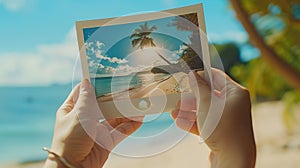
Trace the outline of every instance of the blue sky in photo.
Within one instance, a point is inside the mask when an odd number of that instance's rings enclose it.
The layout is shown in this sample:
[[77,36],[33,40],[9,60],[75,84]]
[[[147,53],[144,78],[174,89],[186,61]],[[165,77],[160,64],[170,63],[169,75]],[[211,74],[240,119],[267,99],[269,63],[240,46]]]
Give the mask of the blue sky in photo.
[[[131,53],[138,49],[136,47],[132,47],[131,42],[130,36],[140,25],[144,25],[145,21],[140,22],[136,22],[132,23],[115,25],[90,28],[84,28],[83,31],[84,42],[88,43],[97,41],[103,44],[99,49],[103,50],[102,55],[110,57],[115,57],[119,59],[125,59]],[[193,32],[187,31],[181,31],[177,30],[175,26],[172,26],[173,21],[174,23],[175,16],[165,18],[146,21],[149,28],[156,25],[157,30],[153,31],[150,36],[154,41],[156,47],[163,48],[173,52],[180,50],[180,46],[182,46],[184,42],[188,44],[191,42],[189,38]],[[114,68],[120,64],[116,63],[111,63],[110,61],[101,59],[101,64],[105,66],[113,66]],[[95,58],[95,54],[91,54],[88,56]],[[94,46],[93,50],[96,51],[98,47]]]
[[[131,43],[129,38],[136,28],[140,28],[138,27],[146,22],[134,22],[136,23],[123,24],[119,25],[107,26],[91,28],[86,28],[83,30],[84,36],[84,41],[91,41],[98,40],[106,44],[106,48],[110,48],[122,39],[126,40],[128,41],[124,42],[125,47],[124,48],[130,49],[131,47]],[[159,19],[155,20],[151,20],[147,21],[148,25],[148,27],[156,26],[157,30],[153,32],[152,37],[155,36],[155,43],[156,43],[161,40],[162,35],[157,35],[160,34],[164,34],[167,36],[171,36],[176,37],[183,40],[183,41],[188,42],[189,38],[190,32],[179,31],[173,26],[169,26],[172,22],[174,18],[175,17],[170,17],[168,18]],[[171,44],[173,43],[169,41],[167,49],[174,50],[178,49],[178,44]],[[162,47],[164,46],[159,46]],[[126,51],[129,52],[131,51]]]
[[[121,0],[115,0],[111,1],[105,0],[88,0],[84,1],[80,0],[53,0],[49,1],[41,0],[0,0],[0,17],[1,21],[0,32],[0,60],[1,64],[0,69],[0,86],[7,85],[13,86],[26,85],[45,85],[53,83],[66,83],[71,81],[73,77],[74,71],[80,72],[79,68],[73,68],[78,55],[77,41],[75,31],[75,22],[78,21],[115,17],[140,13],[158,11],[196,4],[202,1],[204,8],[205,18],[208,36],[211,42],[218,43],[233,41],[241,43],[247,41],[247,35],[239,23],[235,18],[234,14],[231,10],[227,0],[147,0],[143,1]],[[251,49],[247,49],[247,57],[252,58]]]

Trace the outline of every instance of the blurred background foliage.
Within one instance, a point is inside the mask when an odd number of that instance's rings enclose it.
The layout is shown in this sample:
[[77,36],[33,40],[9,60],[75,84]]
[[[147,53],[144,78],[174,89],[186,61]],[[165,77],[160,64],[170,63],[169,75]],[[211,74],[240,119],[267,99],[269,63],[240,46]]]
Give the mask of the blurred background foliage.
[[[300,37],[300,1],[298,0],[236,0],[230,0],[232,9],[236,14],[237,18],[248,33],[249,41],[245,44],[236,44],[232,43],[222,44],[214,44],[220,55],[223,62],[225,71],[231,76],[249,89],[251,93],[254,102],[270,100],[283,100],[285,103],[285,108],[283,114],[283,119],[286,125],[288,134],[299,133],[300,123],[300,110],[299,106],[300,98]],[[241,61],[240,49],[242,45],[252,45],[260,51],[259,57],[246,61]],[[294,131],[296,127],[298,131]]]
[[[273,1],[267,0],[253,0],[249,1],[245,0],[239,1],[235,0],[231,0],[233,7],[235,3],[239,3],[240,7],[245,11],[250,19],[251,23],[259,34],[264,43],[275,53],[272,55],[267,55],[270,57],[279,57],[281,61],[287,63],[288,67],[273,65],[275,64],[264,57],[268,57],[262,52],[264,46],[259,46],[259,44],[255,44],[255,41],[251,41],[251,34],[248,27],[248,32],[250,40],[261,52],[261,56],[244,64],[235,66],[231,70],[232,75],[234,76],[248,87],[252,93],[253,97],[261,96],[270,99],[278,99],[283,98],[284,94],[292,91],[298,94],[296,90],[300,90],[287,81],[284,74],[280,73],[284,68],[290,68],[297,72],[298,76],[294,78],[300,78],[300,40],[299,36],[300,32],[300,1],[290,0],[277,0]],[[241,13],[235,6],[233,9],[237,15]],[[247,31],[247,25],[243,24],[243,25]],[[240,21],[246,18],[239,18]]]

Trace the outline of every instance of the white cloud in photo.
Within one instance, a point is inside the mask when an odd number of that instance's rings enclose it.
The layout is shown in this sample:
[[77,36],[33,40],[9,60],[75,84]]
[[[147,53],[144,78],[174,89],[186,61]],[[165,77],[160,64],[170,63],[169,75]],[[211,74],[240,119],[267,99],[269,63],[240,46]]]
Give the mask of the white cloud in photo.
[[245,32],[239,31],[228,31],[221,34],[219,33],[208,33],[208,37],[209,41],[215,43],[232,42],[243,43],[247,41],[248,37],[248,36]]
[[27,4],[29,0],[0,0],[0,5],[2,5],[8,10],[14,12],[18,11],[22,9],[26,6],[26,2]]
[[123,66],[119,66],[115,68],[115,73],[118,74],[127,74],[139,72],[149,70],[149,68],[152,68],[152,66],[143,65],[133,66],[125,65],[121,65]]
[[180,57],[181,57],[183,53],[188,47],[187,45],[180,45],[178,50],[173,51],[170,58],[168,59],[170,59],[174,62],[172,63],[176,63]]
[[114,72],[115,74],[116,68],[114,68],[110,66],[103,66],[103,64],[101,68],[97,68],[95,72],[94,73],[91,71],[90,70],[91,75],[89,76],[93,77],[108,76],[113,76]]
[[75,28],[72,28],[68,34],[63,42],[56,44],[40,45],[36,46],[35,50],[31,52],[20,52],[0,53],[0,60],[1,64],[0,69],[0,85],[12,86],[33,85],[47,85],[55,83],[67,83],[72,81],[73,73],[74,70],[78,73],[81,73],[80,66],[74,69],[75,62],[79,55],[78,50],[75,34]]
[[101,43],[99,40],[98,42],[97,40],[96,45],[98,48],[102,48],[104,45],[104,43]]
[[100,59],[101,60],[106,60],[110,62],[110,63],[114,63],[123,64],[129,62],[125,59],[120,59],[116,57],[110,57],[102,55],[100,51],[98,50],[97,54],[96,52],[96,57]]
[[91,76],[96,77],[101,77],[118,76],[122,76],[129,75],[135,73],[144,71],[148,71],[152,69],[152,66],[142,65],[135,66],[131,66],[127,64],[128,65],[121,65],[114,68],[115,67],[108,66],[104,66],[102,65],[101,69],[98,69],[97,74],[93,73],[92,72]]
[[125,59],[121,59],[116,57],[110,57],[106,55],[105,56],[105,51],[103,49],[104,45],[105,47],[104,43],[100,42],[101,41],[97,41],[95,42],[89,42],[85,44],[87,48],[88,52],[88,56],[91,58],[93,58],[93,54],[96,58],[100,59],[96,61],[100,61],[105,60],[110,62],[111,63],[124,64],[129,62]]
[[174,0],[162,0],[163,4],[168,7],[171,7],[175,5],[176,3],[176,1]]

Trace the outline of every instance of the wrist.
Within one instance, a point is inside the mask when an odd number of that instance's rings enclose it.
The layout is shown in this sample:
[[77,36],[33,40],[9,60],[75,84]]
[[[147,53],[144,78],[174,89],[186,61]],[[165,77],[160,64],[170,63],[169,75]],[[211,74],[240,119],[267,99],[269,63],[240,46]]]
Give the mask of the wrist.
[[48,152],[48,157],[45,164],[45,167],[49,167],[62,168],[73,168],[78,167],[71,164],[71,163],[62,156],[49,149],[45,147],[44,146],[43,150]]
[[[65,160],[70,164],[75,166],[76,167],[80,167],[80,163],[78,161],[74,160],[74,158],[70,152],[65,150],[68,148],[66,147],[65,143],[63,143],[60,141],[57,140],[53,142],[51,146],[51,150],[57,154],[57,155],[61,157]],[[60,160],[56,157],[55,159],[59,161]],[[51,154],[50,156],[49,154],[50,158],[52,158]]]
[[210,155],[211,167],[214,168],[239,168],[243,167],[244,168],[253,168],[255,167],[256,157],[256,149],[255,144],[249,144],[246,148],[245,146],[241,147],[235,147],[224,149],[225,150],[212,151]]
[[64,165],[63,165],[58,158],[55,158],[55,156],[51,154],[49,154],[48,157],[45,162],[44,167],[45,168],[68,168]]

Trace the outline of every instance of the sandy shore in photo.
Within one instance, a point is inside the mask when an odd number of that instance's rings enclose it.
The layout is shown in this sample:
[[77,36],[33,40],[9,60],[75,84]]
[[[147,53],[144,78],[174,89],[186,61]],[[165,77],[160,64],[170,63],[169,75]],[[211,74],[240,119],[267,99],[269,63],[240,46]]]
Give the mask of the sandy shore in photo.
[[[300,149],[296,147],[286,149],[282,147],[289,142],[289,138],[286,134],[284,124],[282,118],[282,113],[284,106],[283,102],[280,101],[276,102],[270,102],[260,103],[253,106],[253,118],[255,134],[258,149],[257,162],[257,168],[292,168],[299,167],[300,163]],[[189,167],[193,168],[200,167],[204,168],[209,167],[209,162],[208,158],[209,150],[204,144],[199,144],[196,137],[192,135],[188,135],[183,141],[170,150],[152,157],[137,159],[139,158],[132,158],[122,157],[115,155],[111,155],[106,163],[105,168],[118,168],[122,167],[141,168],[167,168],[171,167],[176,168]],[[16,164],[4,165],[0,165],[0,167],[11,168],[38,168],[42,167],[42,162],[37,163],[22,165]]]
[[97,98],[98,102],[104,102],[108,101],[117,100],[127,99],[129,95],[130,99],[139,98],[143,98],[151,96],[161,96],[161,91],[165,92],[162,94],[173,94],[183,92],[189,92],[188,75],[182,72],[177,72],[179,73],[176,73],[171,76],[164,78],[159,81],[143,86],[134,88],[131,88],[127,90],[116,93],[104,95]]

